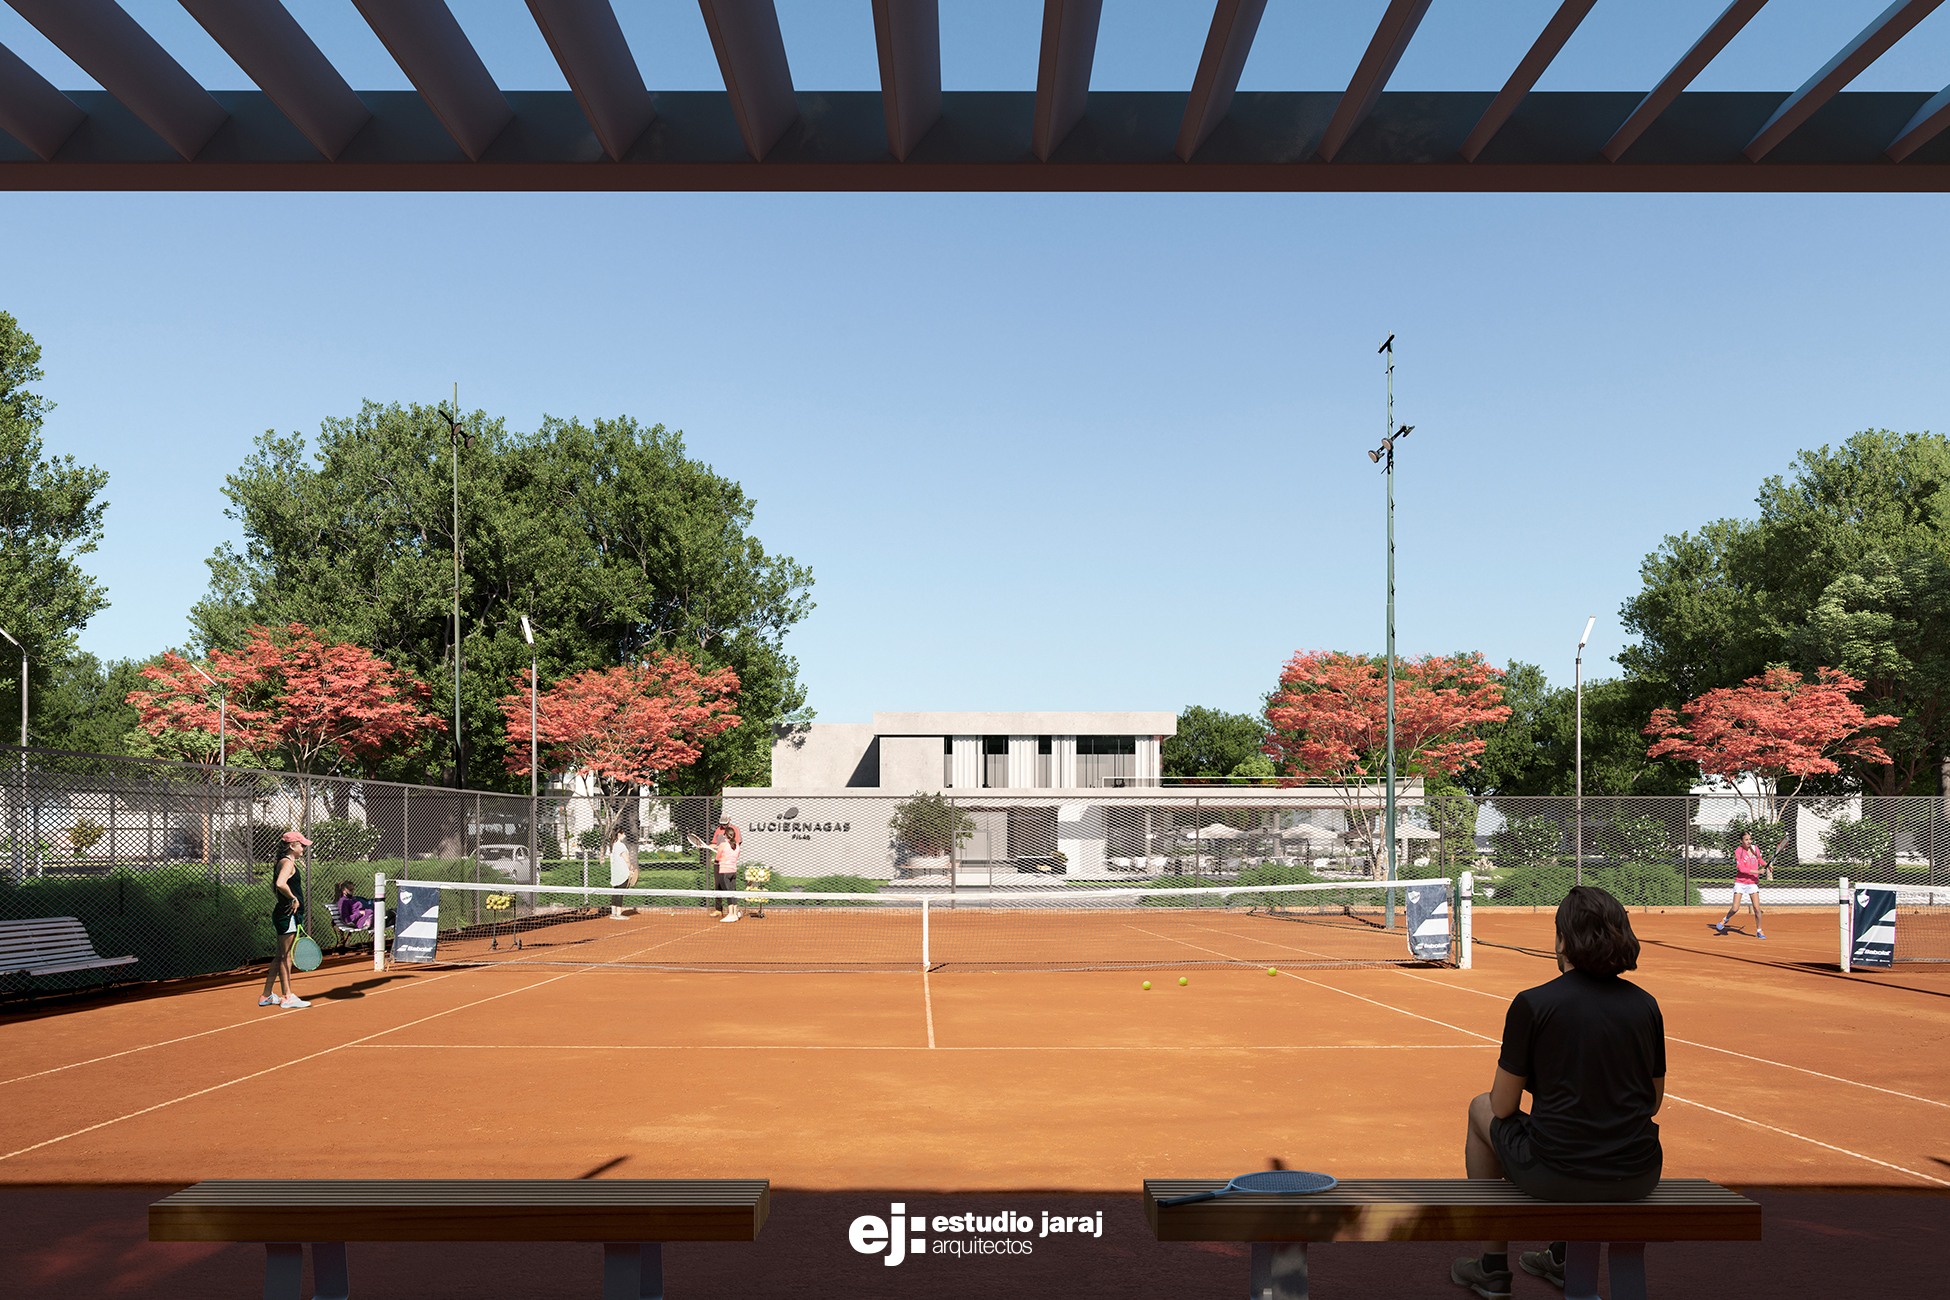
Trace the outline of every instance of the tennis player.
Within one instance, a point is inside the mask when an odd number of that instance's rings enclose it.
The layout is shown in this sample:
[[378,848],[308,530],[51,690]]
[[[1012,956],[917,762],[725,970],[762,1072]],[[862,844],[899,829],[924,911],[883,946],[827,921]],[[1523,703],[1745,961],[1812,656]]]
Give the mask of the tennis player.
[[310,1003],[295,996],[291,988],[292,953],[303,921],[304,903],[301,893],[300,863],[311,841],[295,829],[282,835],[283,848],[274,869],[272,882],[274,901],[272,921],[277,944],[259,1001],[259,1007],[306,1008]]
[[[637,858],[626,837],[624,828],[619,825],[613,829],[608,852],[610,863],[610,882],[613,889],[633,887],[638,879],[638,867]],[[611,919],[626,919],[623,895],[612,894]]]
[[1742,898],[1746,899],[1754,917],[1756,938],[1763,938],[1761,910],[1758,905],[1758,890],[1760,871],[1768,865],[1753,846],[1751,831],[1742,831],[1735,853],[1736,875],[1728,913],[1713,927],[1721,936],[1727,933],[1729,924],[1737,914]]
[[[736,887],[737,862],[742,843],[742,835],[730,820],[723,820],[716,826],[710,846],[715,859],[716,889],[728,896]],[[723,923],[736,922],[740,917],[740,911],[730,896],[720,899]]]
[[[1469,1179],[1506,1178],[1528,1194],[1544,1200],[1582,1202],[1642,1200],[1659,1184],[1663,1160],[1658,1126],[1653,1120],[1664,1102],[1666,1065],[1663,1018],[1655,998],[1620,975],[1636,967],[1640,947],[1621,903],[1601,888],[1577,885],[1556,911],[1558,979],[1516,995],[1508,1011],[1491,1090],[1469,1103],[1464,1165]],[[1507,1242],[1485,1242],[1480,1257],[1455,1260],[1451,1279],[1487,1300],[1510,1296],[1512,1280]],[[1554,1242],[1544,1251],[1523,1253],[1519,1262],[1525,1271],[1563,1286],[1565,1243]],[[1533,1097],[1529,1114],[1519,1108],[1525,1090]]]

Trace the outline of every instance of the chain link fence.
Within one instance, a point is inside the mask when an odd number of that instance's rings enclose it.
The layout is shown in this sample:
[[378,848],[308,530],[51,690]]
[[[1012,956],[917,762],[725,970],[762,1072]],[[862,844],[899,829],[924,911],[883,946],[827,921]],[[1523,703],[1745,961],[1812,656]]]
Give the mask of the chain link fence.
[[[0,992],[72,988],[113,978],[162,979],[227,971],[266,961],[273,950],[271,871],[283,833],[301,828],[316,842],[303,879],[308,929],[323,948],[350,951],[371,937],[337,929],[331,901],[342,889],[369,898],[376,872],[398,880],[606,887],[612,884],[604,832],[619,823],[634,847],[639,888],[713,889],[705,843],[722,820],[742,835],[741,874],[764,866],[763,892],[1009,895],[1112,886],[1268,885],[1380,879],[1387,859],[1381,802],[1376,792],[1162,786],[986,799],[980,790],[794,798],[732,791],[726,798],[549,794],[542,798],[12,747],[0,750],[0,920],[78,917],[102,957],[137,956],[122,969],[35,977],[0,973]],[[1445,793],[1399,803],[1397,869],[1403,879],[1477,875],[1476,906],[1554,907],[1580,877],[1634,906],[1726,906],[1734,875],[1732,848],[1748,830],[1770,866],[1761,883],[1766,906],[1834,906],[1837,878],[1950,888],[1950,805],[1938,798],[1800,797],[1769,810],[1735,796],[1619,798],[1570,798],[1487,798]],[[454,891],[457,905],[481,907],[480,891]]]

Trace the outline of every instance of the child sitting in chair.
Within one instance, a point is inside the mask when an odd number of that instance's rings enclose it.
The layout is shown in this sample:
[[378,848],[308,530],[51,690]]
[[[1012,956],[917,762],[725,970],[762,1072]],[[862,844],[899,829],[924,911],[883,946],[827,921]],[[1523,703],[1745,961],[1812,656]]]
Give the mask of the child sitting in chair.
[[351,882],[341,880],[337,887],[331,910],[336,925],[342,930],[352,931],[370,929],[375,916],[374,900],[353,894]]

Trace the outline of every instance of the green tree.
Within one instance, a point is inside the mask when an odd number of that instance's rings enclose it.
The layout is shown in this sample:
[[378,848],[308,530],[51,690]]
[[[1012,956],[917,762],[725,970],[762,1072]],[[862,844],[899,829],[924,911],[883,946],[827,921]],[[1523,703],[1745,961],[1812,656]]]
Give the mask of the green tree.
[[[95,550],[101,538],[106,502],[97,499],[108,481],[105,471],[77,463],[72,455],[44,456],[41,430],[54,405],[25,386],[43,377],[40,347],[11,315],[0,311],[0,624],[27,649],[31,682],[30,707],[74,650],[77,633],[108,603],[104,588],[80,568],[79,557]],[[0,644],[0,720],[19,717],[20,656],[12,645]],[[30,740],[43,740],[30,718]]]
[[[1232,774],[1251,759],[1262,756],[1261,749],[1266,733],[1264,724],[1254,717],[1202,706],[1188,706],[1178,714],[1176,733],[1162,741],[1160,759],[1164,779],[1215,778]],[[1257,775],[1256,768],[1241,775]]]
[[77,653],[52,667],[46,684],[38,687],[34,705],[36,742],[50,748],[109,754],[147,752],[136,745],[138,710],[126,702],[129,692],[150,687],[151,683],[140,674],[140,661],[118,660],[105,663],[90,653]]
[[[810,714],[783,636],[812,609],[810,572],[787,557],[769,555],[749,530],[756,506],[738,485],[687,454],[680,434],[623,417],[589,424],[552,419],[525,435],[478,411],[465,420],[476,442],[460,452],[461,760],[471,787],[526,789],[504,769],[505,727],[495,701],[527,684],[529,652],[520,632],[520,615],[533,621],[543,686],[580,670],[625,664],[656,648],[681,649],[705,670],[728,666],[738,672],[743,726],[707,745],[697,765],[665,789],[686,794],[733,783],[767,784],[772,725]],[[324,422],[313,453],[303,437],[267,433],[225,488],[246,537],[244,549],[222,548],[211,558],[212,588],[191,616],[205,646],[235,648],[249,623],[298,621],[366,647],[431,683],[434,713],[453,718],[453,536],[450,425],[433,407],[368,404],[355,417]]]
[[1653,706],[1675,708],[1714,689],[1735,686],[1776,663],[1804,671],[1837,666],[1866,682],[1856,702],[1904,720],[1888,737],[1892,762],[1876,771],[1856,763],[1834,777],[1808,783],[1809,794],[1855,789],[1895,794],[1930,791],[1950,737],[1943,664],[1933,651],[1945,631],[1943,574],[1950,559],[1950,439],[1930,433],[1858,432],[1840,446],[1798,452],[1787,475],[1768,476],[1757,491],[1757,519],[1720,519],[1695,532],[1669,538],[1641,565],[1642,588],[1621,610],[1626,627],[1640,638],[1618,657],[1627,674]]
[[[1504,679],[1511,718],[1484,726],[1480,733],[1488,744],[1478,767],[1460,772],[1455,782],[1474,796],[1568,796],[1575,792],[1576,694],[1574,687],[1550,687],[1539,667],[1511,660]],[[1650,683],[1629,678],[1588,681],[1584,691],[1584,782],[1586,794],[1625,795],[1681,795],[1689,789],[1695,776],[1688,764],[1646,757],[1650,741],[1641,731],[1660,695]]]

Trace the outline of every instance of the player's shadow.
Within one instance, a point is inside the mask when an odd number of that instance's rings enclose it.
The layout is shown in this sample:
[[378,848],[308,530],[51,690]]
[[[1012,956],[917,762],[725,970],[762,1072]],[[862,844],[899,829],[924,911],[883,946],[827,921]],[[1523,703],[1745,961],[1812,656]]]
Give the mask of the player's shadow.
[[350,1000],[364,997],[368,989],[374,988],[408,977],[404,975],[386,975],[356,982],[315,995],[330,1000]]

